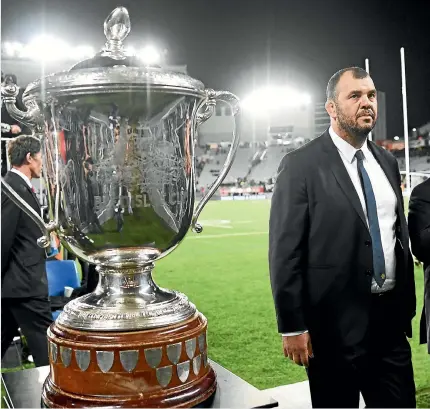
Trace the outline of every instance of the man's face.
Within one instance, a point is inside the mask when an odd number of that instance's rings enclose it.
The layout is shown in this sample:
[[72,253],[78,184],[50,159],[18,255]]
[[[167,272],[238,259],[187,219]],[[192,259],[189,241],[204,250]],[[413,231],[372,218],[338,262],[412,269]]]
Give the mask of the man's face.
[[39,178],[41,177],[42,167],[42,157],[41,152],[39,152],[33,155],[34,156],[29,155],[28,160],[30,170],[33,178]]
[[341,77],[337,86],[336,98],[332,103],[332,110],[328,109],[331,117],[335,119],[339,128],[354,137],[362,138],[367,136],[370,131],[374,128],[377,117],[377,105],[376,90],[373,82],[370,76],[362,79],[357,79],[353,77],[352,72],[346,72]]

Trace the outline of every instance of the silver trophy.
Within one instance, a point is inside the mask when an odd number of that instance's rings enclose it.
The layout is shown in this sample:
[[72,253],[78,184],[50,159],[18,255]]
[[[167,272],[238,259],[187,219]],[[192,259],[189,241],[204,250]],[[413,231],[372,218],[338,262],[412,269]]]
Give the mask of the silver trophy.
[[231,147],[222,171],[195,208],[195,146],[198,126],[211,117],[218,100],[229,104],[235,117],[235,129],[239,110],[238,98],[229,92],[206,89],[201,82],[184,74],[142,64],[137,58],[125,54],[123,43],[130,31],[130,19],[126,9],[120,6],[110,14],[104,25],[107,43],[95,57],[77,64],[69,70],[48,76],[29,85],[22,96],[27,112],[19,111],[15,104],[18,89],[13,83],[2,88],[3,102],[12,117],[33,129],[42,142],[44,181],[47,189],[51,221],[47,224],[2,180],[6,194],[31,216],[43,232],[38,245],[48,247],[50,232],[55,231],[66,248],[84,261],[97,264],[100,277],[97,289],[92,293],[68,302],[55,324],[75,330],[106,332],[151,330],[184,322],[197,314],[196,308],[183,294],[158,287],[152,279],[153,263],[176,249],[191,227],[198,233],[203,229],[196,221],[204,206],[216,191],[231,167],[240,139],[234,129]]

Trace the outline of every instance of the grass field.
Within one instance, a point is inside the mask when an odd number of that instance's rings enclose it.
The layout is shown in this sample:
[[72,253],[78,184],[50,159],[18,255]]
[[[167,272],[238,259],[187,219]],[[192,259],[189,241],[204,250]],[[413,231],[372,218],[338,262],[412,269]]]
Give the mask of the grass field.
[[[270,288],[267,257],[268,241],[268,218],[270,201],[241,201],[227,202],[213,201],[208,204],[199,218],[205,230],[199,235],[190,232],[178,249],[164,259],[158,262],[154,271],[154,280],[161,286],[184,292],[197,307],[209,320],[208,332],[209,354],[212,359],[260,389],[264,389],[306,380],[306,374],[304,369],[293,364],[283,356],[280,337],[277,332],[274,309]],[[430,407],[430,360],[424,345],[418,345],[419,316],[414,321],[414,337],[411,341],[419,407]],[[417,309],[421,315],[423,292],[423,274],[421,268],[416,268],[416,279],[418,304]]]

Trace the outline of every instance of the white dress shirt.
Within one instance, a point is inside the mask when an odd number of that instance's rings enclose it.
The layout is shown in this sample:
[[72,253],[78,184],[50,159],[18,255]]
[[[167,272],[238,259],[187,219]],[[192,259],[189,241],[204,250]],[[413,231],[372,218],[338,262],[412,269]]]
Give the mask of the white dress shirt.
[[[363,165],[369,176],[371,182],[375,197],[383,251],[384,252],[386,280],[380,289],[373,278],[372,283],[372,293],[384,292],[393,289],[395,285],[395,273],[396,265],[395,250],[396,237],[395,228],[397,217],[396,211],[397,207],[397,199],[394,191],[384,172],[370,150],[367,143],[360,148],[364,155]],[[367,211],[365,199],[357,167],[357,160],[354,156],[358,150],[336,134],[331,126],[329,132],[333,142],[337,148],[347,171],[356,190],[360,201],[367,221]]]
[[[393,289],[395,285],[395,271],[396,267],[395,248],[396,237],[395,228],[397,217],[396,210],[398,205],[396,195],[384,172],[370,150],[366,141],[361,149],[364,155],[363,165],[369,176],[371,182],[375,197],[383,251],[384,252],[386,280],[381,288],[377,285],[374,279],[372,279],[371,289],[372,293],[378,293],[387,291]],[[367,221],[368,223],[366,202],[357,167],[357,160],[355,156],[357,149],[336,134],[331,126],[329,132],[330,136],[338,151],[345,167],[357,192],[359,198]],[[298,335],[308,331],[299,331],[283,334],[283,336],[289,336]]]

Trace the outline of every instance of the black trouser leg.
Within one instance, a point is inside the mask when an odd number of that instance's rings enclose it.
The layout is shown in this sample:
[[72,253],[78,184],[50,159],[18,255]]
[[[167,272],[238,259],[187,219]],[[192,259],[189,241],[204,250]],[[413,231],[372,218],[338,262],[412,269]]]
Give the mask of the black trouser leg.
[[309,368],[307,370],[313,408],[359,408],[359,388],[357,380],[357,375],[352,365],[346,362],[331,360],[327,358],[322,359],[314,358],[310,360]]
[[366,406],[376,408],[392,408],[397,407],[410,408],[416,406],[415,387],[411,355],[411,348],[406,336],[396,321],[394,300],[389,294],[379,297],[375,297],[372,303],[372,315],[369,338],[370,344],[367,362],[362,372],[361,383],[361,389]]
[[14,317],[27,341],[28,346],[34,360],[36,366],[49,365],[47,337],[47,330],[52,322],[52,317],[49,300],[48,298],[28,298],[18,299],[12,299],[11,306],[11,312]]
[[7,351],[14,337],[18,332],[18,325],[10,309],[9,304],[7,300],[2,298],[1,303],[1,358],[3,358]]
[[326,348],[314,346],[314,351],[320,350],[310,362],[308,373],[312,402],[313,407],[359,407],[359,391],[361,391],[367,407],[398,407],[410,408],[416,406],[415,387],[411,356],[411,348],[402,328],[401,313],[401,304],[394,293],[388,293],[381,296],[373,295],[366,338],[363,351],[360,355],[350,361],[344,360],[332,350],[328,353],[330,344]]

